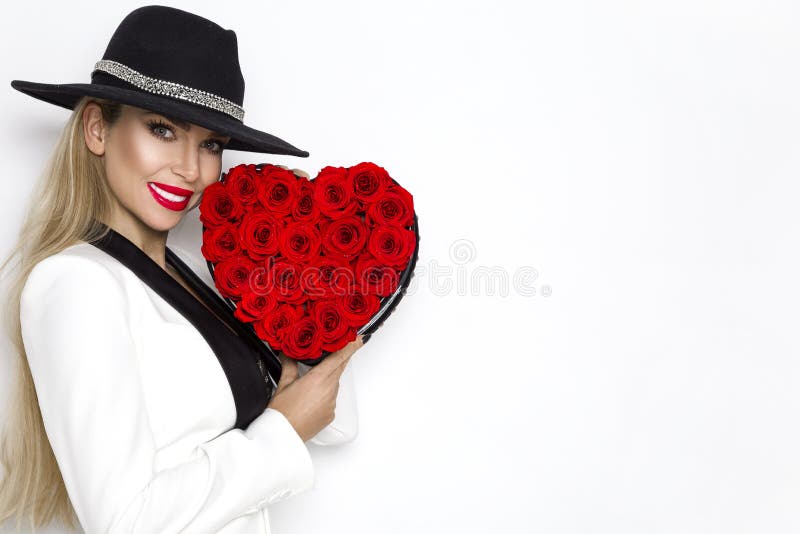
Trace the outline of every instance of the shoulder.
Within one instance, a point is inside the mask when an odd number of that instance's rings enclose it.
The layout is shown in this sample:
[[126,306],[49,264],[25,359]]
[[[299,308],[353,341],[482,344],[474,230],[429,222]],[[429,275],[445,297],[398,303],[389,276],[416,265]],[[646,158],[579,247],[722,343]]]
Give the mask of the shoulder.
[[81,242],[70,246],[59,252],[41,260],[33,266],[24,284],[21,296],[22,300],[38,299],[44,293],[51,297],[54,293],[78,293],[82,294],[118,292],[123,288],[123,282],[120,262],[95,246],[85,242]]

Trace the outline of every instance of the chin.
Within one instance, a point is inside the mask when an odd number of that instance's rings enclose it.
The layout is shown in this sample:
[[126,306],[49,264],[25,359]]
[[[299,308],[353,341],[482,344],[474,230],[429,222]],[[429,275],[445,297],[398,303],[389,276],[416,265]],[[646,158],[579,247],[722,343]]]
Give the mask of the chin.
[[149,217],[142,219],[147,226],[158,232],[168,232],[178,225],[182,219],[184,212],[179,213],[150,215]]

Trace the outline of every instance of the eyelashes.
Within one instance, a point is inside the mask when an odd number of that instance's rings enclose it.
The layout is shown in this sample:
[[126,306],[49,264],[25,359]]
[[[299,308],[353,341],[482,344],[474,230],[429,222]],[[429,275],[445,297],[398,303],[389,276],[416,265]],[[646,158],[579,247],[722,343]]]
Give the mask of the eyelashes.
[[[166,142],[171,142],[175,139],[170,139],[158,133],[158,129],[162,128],[171,132],[175,136],[175,131],[173,127],[166,123],[157,119],[147,121],[147,127],[151,134],[160,139]],[[227,143],[217,139],[210,139],[209,141],[217,144],[219,148],[208,148],[209,152],[216,155],[221,154]]]

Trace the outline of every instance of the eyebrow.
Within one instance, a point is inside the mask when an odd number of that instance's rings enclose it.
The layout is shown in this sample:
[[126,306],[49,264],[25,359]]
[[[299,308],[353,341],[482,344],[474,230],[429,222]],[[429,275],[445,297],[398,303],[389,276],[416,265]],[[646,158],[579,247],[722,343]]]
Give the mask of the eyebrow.
[[[190,130],[190,124],[186,121],[172,117],[166,114],[158,112],[151,112],[150,114],[160,115],[182,128],[183,130],[188,131]],[[217,137],[227,137],[217,132],[212,132],[211,135]]]

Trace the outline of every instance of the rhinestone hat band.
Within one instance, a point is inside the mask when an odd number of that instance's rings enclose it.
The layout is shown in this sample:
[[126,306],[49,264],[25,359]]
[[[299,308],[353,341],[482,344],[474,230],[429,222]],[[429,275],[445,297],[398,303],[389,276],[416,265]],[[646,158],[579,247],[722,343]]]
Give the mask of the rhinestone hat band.
[[211,93],[176,83],[149,77],[121,63],[110,60],[100,60],[95,65],[93,72],[100,70],[108,73],[151,93],[164,95],[183,100],[210,108],[227,114],[243,122],[244,109],[232,101]]

